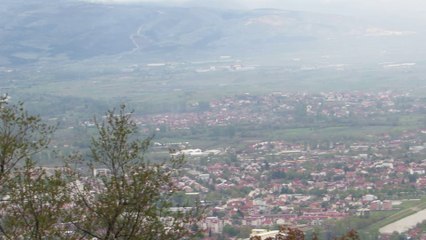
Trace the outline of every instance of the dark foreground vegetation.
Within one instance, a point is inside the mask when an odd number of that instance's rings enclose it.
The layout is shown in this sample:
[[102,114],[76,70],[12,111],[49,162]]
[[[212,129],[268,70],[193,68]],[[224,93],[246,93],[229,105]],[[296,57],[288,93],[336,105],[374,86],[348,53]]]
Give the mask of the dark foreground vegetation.
[[89,158],[79,152],[66,156],[57,156],[64,160],[62,167],[50,168],[39,167],[33,157],[37,153],[49,147],[50,138],[56,127],[44,123],[41,118],[27,113],[22,104],[12,105],[3,97],[0,101],[0,212],[0,239],[174,239],[190,238],[197,230],[191,227],[200,216],[200,208],[195,206],[172,208],[171,196],[178,190],[173,180],[179,174],[178,169],[183,163],[183,159],[178,157],[162,163],[149,163],[144,158],[144,154],[150,146],[151,138],[141,140],[134,137],[137,129],[129,114],[123,106],[116,110],[109,111],[101,121],[96,120],[97,134],[92,137]]

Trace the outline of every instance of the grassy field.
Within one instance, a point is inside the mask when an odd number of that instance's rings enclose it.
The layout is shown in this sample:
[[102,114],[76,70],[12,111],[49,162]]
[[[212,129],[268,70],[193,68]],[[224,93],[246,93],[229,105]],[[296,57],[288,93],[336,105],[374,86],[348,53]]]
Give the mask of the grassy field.
[[[135,60],[100,58],[91,60],[63,62],[25,69],[20,69],[5,79],[14,80],[10,88],[20,93],[43,94],[49,94],[106,100],[123,99],[136,105],[142,105],[147,103],[164,104],[168,103],[172,100],[192,101],[209,100],[221,97],[249,92],[253,94],[259,94],[276,91],[289,92],[352,91],[374,91],[391,89],[414,92],[419,95],[426,96],[426,86],[421,75],[423,68],[414,72],[394,71],[386,71],[376,66],[368,66],[340,71],[333,69],[319,69],[305,72],[294,65],[292,69],[285,65],[267,66],[257,66],[254,70],[242,71],[230,71],[225,69],[233,63],[208,62],[201,64],[182,62],[175,62],[163,67],[147,67],[141,59]],[[217,71],[201,73],[195,71],[199,69],[204,69],[213,66],[217,66]]]
[[417,128],[419,126],[416,124],[409,125],[409,124],[404,125],[394,126],[346,126],[336,127],[314,128],[302,128],[284,129],[273,131],[269,133],[271,138],[279,140],[281,139],[288,140],[314,140],[347,139],[375,140],[378,135],[386,133],[395,134],[401,133],[403,131]]
[[384,219],[372,224],[366,228],[360,230],[367,232],[376,232],[381,228],[387,225],[397,221],[403,218],[411,215],[421,210],[426,209],[426,198],[423,198],[419,201],[408,201],[410,200],[403,201],[403,203],[399,206],[401,209],[395,212],[394,211],[386,213],[381,212],[376,213],[378,214],[384,214],[389,215],[384,218]]

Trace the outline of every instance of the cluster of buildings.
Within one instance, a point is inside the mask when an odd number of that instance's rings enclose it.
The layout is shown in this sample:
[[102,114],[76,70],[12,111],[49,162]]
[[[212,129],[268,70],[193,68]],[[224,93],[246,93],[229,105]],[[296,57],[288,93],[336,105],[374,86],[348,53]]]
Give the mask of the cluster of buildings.
[[[188,161],[182,177],[175,180],[178,186],[188,195],[198,195],[209,207],[209,211],[201,226],[209,234],[222,234],[226,225],[234,227],[245,226],[254,229],[266,227],[270,229],[280,225],[287,225],[311,228],[322,226],[331,220],[338,220],[353,216],[368,216],[375,211],[391,211],[399,208],[399,198],[416,198],[426,190],[426,129],[421,128],[421,123],[414,123],[411,128],[403,128],[397,133],[383,131],[359,138],[319,138],[313,141],[307,139],[291,140],[240,139],[238,146],[214,146],[217,150],[203,150],[188,143],[172,146],[179,146],[171,155],[185,155]],[[267,95],[256,96],[245,94],[209,102],[208,107],[202,110],[196,108],[192,111],[141,116],[135,118],[136,122],[147,131],[169,132],[187,130],[196,132],[202,128],[245,125],[260,129],[265,126],[283,128],[305,127],[314,126],[319,127],[350,126],[399,126],[417,121],[426,121],[421,117],[426,111],[426,101],[408,95],[391,92],[368,93],[362,92],[308,94],[304,93],[283,93],[278,92]],[[160,149],[171,145],[158,143]],[[91,122],[83,122],[87,127]],[[104,174],[101,169],[97,174]]]
[[191,129],[203,126],[224,126],[243,123],[260,125],[267,124],[286,126],[297,124],[305,121],[309,122],[344,121],[355,121],[367,120],[372,122],[384,120],[379,117],[388,116],[387,120],[389,124],[394,123],[395,119],[389,117],[393,115],[420,112],[424,111],[426,104],[419,99],[412,98],[407,94],[399,94],[388,91],[376,93],[355,92],[341,93],[334,92],[317,94],[297,93],[285,93],[277,92],[261,96],[246,94],[211,101],[201,111],[198,107],[199,103],[191,104],[187,111],[179,113],[165,113],[141,116],[136,119],[143,126],[152,129],[167,131]]
[[320,148],[308,146],[301,143],[294,143],[282,141],[267,141],[247,144],[245,150],[233,156],[237,160],[225,162],[232,154],[225,151],[219,154],[202,157],[188,157],[187,175],[181,183],[187,193],[197,192],[211,205],[211,211],[203,226],[208,231],[221,234],[225,226],[250,226],[251,228],[268,227],[283,225],[319,227],[331,220],[341,219],[351,216],[367,216],[375,211],[389,211],[397,209],[400,202],[395,200],[402,198],[414,198],[426,190],[426,134],[421,130],[413,130],[394,137],[383,135],[375,142],[334,142]]

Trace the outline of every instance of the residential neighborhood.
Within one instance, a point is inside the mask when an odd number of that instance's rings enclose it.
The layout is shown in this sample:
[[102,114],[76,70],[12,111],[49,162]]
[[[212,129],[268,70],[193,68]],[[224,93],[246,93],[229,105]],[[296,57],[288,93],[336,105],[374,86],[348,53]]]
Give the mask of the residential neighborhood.
[[[152,160],[184,157],[185,164],[173,181],[180,191],[173,199],[177,208],[184,207],[190,202],[198,202],[207,209],[205,215],[198,227],[203,231],[203,239],[247,239],[255,229],[266,229],[275,231],[281,226],[292,226],[307,232],[320,231],[331,239],[351,229],[355,229],[370,235],[369,239],[389,239],[396,234],[403,236],[426,236],[422,229],[423,219],[406,227],[411,231],[391,232],[383,230],[388,225],[386,221],[396,215],[395,221],[426,208],[423,203],[426,186],[426,101],[407,92],[386,91],[374,93],[352,91],[348,92],[306,93],[286,93],[278,92],[262,95],[243,94],[207,102],[190,103],[185,112],[135,115],[133,119],[142,134],[156,134],[149,155]],[[93,120],[81,120],[76,128],[89,130],[97,125]],[[95,168],[92,176],[101,177],[111,174],[107,168]],[[72,143],[66,142],[67,148],[73,148]]]
[[[353,92],[349,93],[325,93],[319,94],[297,93],[282,94],[278,92],[262,96],[242,95],[210,102],[202,111],[195,104],[192,111],[174,114],[170,113],[136,117],[143,131],[155,130],[160,135],[186,132],[196,134],[208,128],[209,135],[237,139],[240,144],[204,149],[195,141],[182,143],[156,143],[155,150],[177,149],[170,156],[185,156],[187,163],[176,183],[187,196],[198,196],[210,209],[201,227],[208,236],[229,235],[230,228],[248,227],[253,230],[260,227],[275,228],[281,225],[297,226],[303,229],[323,228],[334,222],[352,217],[368,218],[378,212],[394,212],[401,209],[401,198],[415,201],[423,196],[426,188],[426,123],[423,115],[426,109],[425,102],[406,93],[394,93],[389,91],[376,93]],[[293,135],[278,137],[274,136],[261,138],[252,137],[244,130],[254,126],[270,132],[296,128],[296,133],[282,131]],[[339,135],[338,131],[348,126],[360,128],[365,134]],[[322,136],[322,128],[336,131]]]

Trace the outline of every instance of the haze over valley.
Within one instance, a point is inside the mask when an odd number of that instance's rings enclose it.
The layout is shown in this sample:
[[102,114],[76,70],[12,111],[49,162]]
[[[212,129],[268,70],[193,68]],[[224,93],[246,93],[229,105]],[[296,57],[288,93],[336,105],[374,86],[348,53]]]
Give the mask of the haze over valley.
[[[30,137],[45,137],[49,131],[37,134],[30,131],[17,136],[21,147],[36,146],[28,164],[19,160],[10,169],[17,177],[25,166],[31,175],[36,167],[42,167],[40,179],[64,179],[63,196],[80,191],[81,179],[87,186],[87,196],[99,196],[110,193],[108,182],[119,171],[101,157],[105,152],[124,153],[116,159],[125,159],[121,181],[140,176],[137,171],[157,169],[162,180],[155,177],[144,182],[128,181],[129,185],[145,189],[150,181],[155,182],[155,202],[167,198],[166,213],[187,213],[200,206],[206,211],[185,227],[185,234],[192,234],[199,239],[252,239],[256,236],[275,236],[281,224],[302,231],[306,238],[333,239],[353,232],[362,239],[424,239],[426,235],[426,219],[419,214],[426,209],[426,34],[425,2],[417,0],[403,2],[395,0],[324,0],[213,1],[179,0],[167,1],[145,0],[4,0],[0,9],[0,165],[2,165],[1,147],[7,145],[10,133],[18,133],[33,121],[55,127],[51,140],[37,142]],[[76,202],[64,202],[59,209],[76,211],[90,217],[71,220],[62,216],[52,220],[53,231],[87,237],[79,224],[87,219],[103,220],[82,208],[75,210]],[[119,210],[118,221],[136,216],[132,204],[146,198],[138,197],[138,201],[120,200],[124,207]],[[117,139],[132,141],[136,138],[145,139],[123,151]],[[26,112],[37,115],[26,122],[18,117]],[[2,199],[23,195],[0,191]],[[28,178],[28,187],[10,187],[23,191],[36,185]],[[7,211],[28,201],[17,203],[12,199]],[[164,217],[155,216],[159,223],[171,223]],[[78,178],[64,178],[74,169]],[[159,183],[173,187],[164,193]],[[116,137],[122,133],[130,134],[129,138]],[[6,220],[0,218],[0,231]],[[67,179],[74,184],[70,191]],[[99,236],[106,232],[100,227]],[[0,184],[4,176],[0,170]]]
[[77,1],[49,1],[40,5],[38,1],[6,1],[0,19],[2,26],[0,42],[2,86],[11,94],[30,96],[49,95],[108,100],[125,97],[128,102],[155,102],[156,98],[180,95],[196,95],[189,97],[191,101],[198,101],[200,96],[209,96],[208,92],[221,92],[236,93],[277,90],[294,91],[386,89],[401,89],[418,92],[424,88],[422,74],[425,68],[423,59],[425,34],[422,22],[404,18],[400,21],[380,18],[376,19],[354,15],[293,10],[263,9],[231,9],[182,6],[159,6],[152,3],[136,4],[100,4]]

